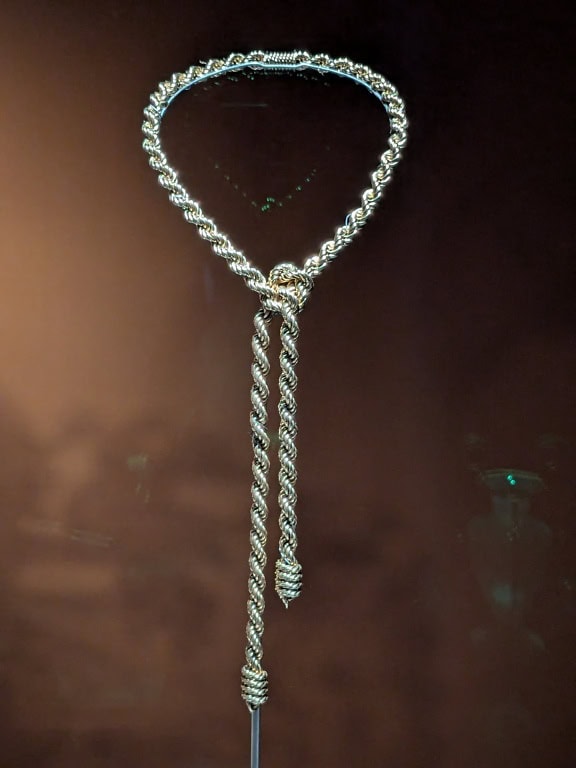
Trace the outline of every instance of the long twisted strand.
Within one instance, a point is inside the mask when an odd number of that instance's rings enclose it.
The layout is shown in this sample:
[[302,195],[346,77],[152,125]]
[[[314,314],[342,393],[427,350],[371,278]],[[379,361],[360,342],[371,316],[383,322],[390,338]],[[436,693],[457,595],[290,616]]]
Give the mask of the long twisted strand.
[[262,308],[257,313],[254,320],[255,331],[252,340],[253,355],[251,399],[252,407],[250,422],[253,448],[253,471],[250,542],[248,600],[248,611],[246,661],[241,674],[241,693],[251,711],[258,708],[268,699],[268,675],[262,668],[264,623],[263,618],[265,604],[264,593],[266,581],[264,571],[267,559],[265,546],[267,538],[266,522],[267,516],[268,475],[270,466],[268,452],[270,441],[267,429],[267,404],[269,393],[267,378],[270,368],[267,352],[270,341],[268,328],[271,317],[271,313]]
[[[209,242],[214,252],[226,260],[231,271],[243,278],[249,288],[259,295],[262,307],[256,314],[253,341],[251,434],[254,452],[253,465],[246,662],[242,669],[242,695],[253,714],[253,723],[257,723],[258,710],[267,699],[268,677],[262,666],[263,650],[266,528],[270,440],[267,427],[269,323],[274,315],[282,317],[281,342],[279,465],[280,546],[276,569],[276,590],[286,606],[301,592],[301,567],[296,558],[296,408],[298,315],[312,290],[312,282],[359,232],[374,211],[387,186],[407,140],[407,121],[403,102],[394,86],[383,76],[346,58],[334,59],[324,54],[312,55],[306,51],[278,52],[254,51],[248,54],[234,53],[223,59],[214,59],[173,75],[158,86],[145,110],[143,147],[149,156],[149,164],[158,174],[160,184],[168,191],[171,202],[182,210],[185,220],[196,227],[201,237]],[[389,124],[388,146],[370,177],[370,184],[361,194],[360,205],[349,212],[344,223],[299,267],[292,263],[276,265],[267,277],[256,268],[204,212],[179,181],[178,174],[169,164],[160,143],[160,126],[163,115],[174,98],[195,84],[243,68],[280,70],[314,70],[346,77],[367,88],[386,108]]]

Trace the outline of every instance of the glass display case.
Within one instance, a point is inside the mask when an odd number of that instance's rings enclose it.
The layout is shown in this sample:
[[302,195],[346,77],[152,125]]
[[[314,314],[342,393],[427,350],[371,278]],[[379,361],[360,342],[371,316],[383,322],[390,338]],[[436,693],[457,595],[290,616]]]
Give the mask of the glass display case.
[[[311,6],[218,3],[121,5],[20,4],[7,0],[2,11],[0,262],[2,273],[0,312],[0,485],[2,564],[0,571],[0,731],[6,768],[226,768],[248,764],[249,733],[238,681],[244,650],[252,446],[249,425],[252,320],[258,301],[168,202],[141,148],[142,111],[157,81],[196,62],[235,51],[304,49],[353,58],[390,78],[406,101],[410,125],[409,144],[376,216],[318,281],[300,324],[298,530],[306,590],[288,611],[270,594],[266,608],[266,657],[272,691],[263,713],[262,767],[568,768],[574,764],[576,658],[575,418],[576,333],[573,219],[567,181],[573,168],[567,103],[574,11],[563,1],[536,10],[523,5],[376,2],[360,8],[324,1]],[[188,190],[255,263],[267,271],[279,261],[301,262],[330,236],[356,201],[385,147],[389,122],[377,100],[350,81],[310,72],[269,75],[244,71],[213,80],[178,97],[165,117],[163,141]],[[276,381],[279,344],[273,333],[271,377]],[[271,405],[272,442],[279,428]],[[277,544],[273,513],[270,552]]]

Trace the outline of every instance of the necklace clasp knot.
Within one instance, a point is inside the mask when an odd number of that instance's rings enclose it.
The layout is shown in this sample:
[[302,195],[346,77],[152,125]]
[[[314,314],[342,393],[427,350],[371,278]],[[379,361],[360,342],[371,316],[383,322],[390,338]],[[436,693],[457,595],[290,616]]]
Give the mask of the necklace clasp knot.
[[288,262],[277,265],[271,270],[267,279],[267,284],[270,294],[262,296],[262,303],[265,308],[274,313],[281,313],[284,305],[288,304],[298,312],[302,310],[313,288],[313,279],[303,270],[293,263]]

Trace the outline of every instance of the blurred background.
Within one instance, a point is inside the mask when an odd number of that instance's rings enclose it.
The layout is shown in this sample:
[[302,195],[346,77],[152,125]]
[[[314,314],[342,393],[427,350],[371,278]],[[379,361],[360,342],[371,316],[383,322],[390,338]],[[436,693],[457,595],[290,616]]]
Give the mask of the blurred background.
[[[320,279],[301,318],[299,527],[306,591],[287,613],[269,593],[265,645],[272,695],[263,712],[263,766],[454,768],[567,768],[576,764],[576,522],[576,331],[573,202],[573,3],[565,2],[329,2],[266,4],[258,2],[4,2],[0,11],[0,269],[0,729],[6,768],[227,768],[248,764],[249,719],[238,692],[245,624],[251,447],[248,429],[252,318],[257,301],[170,204],[141,150],[142,111],[158,82],[198,61],[236,51],[303,48],[362,61],[390,78],[407,102],[411,138],[378,215]],[[191,193],[251,259],[264,267],[312,254],[355,203],[386,142],[387,116],[368,92],[343,79],[302,76],[231,76],[208,82],[179,97],[166,116],[162,141]],[[276,537],[272,504],[270,553]]]

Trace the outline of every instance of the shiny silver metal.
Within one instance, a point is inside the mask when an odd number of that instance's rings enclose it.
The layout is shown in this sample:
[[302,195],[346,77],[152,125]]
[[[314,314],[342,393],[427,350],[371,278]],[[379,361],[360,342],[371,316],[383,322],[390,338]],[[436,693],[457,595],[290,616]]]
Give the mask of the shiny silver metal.
[[[296,410],[298,315],[308,300],[315,280],[344,247],[350,243],[373,213],[387,186],[407,140],[407,122],[404,103],[393,85],[381,75],[351,60],[297,50],[289,52],[253,51],[247,54],[233,53],[222,59],[214,59],[195,65],[159,84],[144,112],[143,146],[149,157],[149,164],[157,172],[160,184],[168,191],[170,201],[182,210],[185,219],[196,227],[201,237],[209,242],[214,252],[258,294],[262,305],[254,319],[252,378],[250,423],[253,449],[253,469],[250,543],[246,661],[241,673],[241,692],[252,715],[252,768],[259,768],[260,708],[268,698],[268,676],[262,665],[263,653],[265,569],[266,563],[268,474],[270,468],[267,420],[270,326],[273,315],[281,318],[279,465],[280,544],[276,570],[276,591],[286,606],[301,593],[302,569],[296,557],[297,540],[296,531],[296,441],[297,431]],[[190,196],[162,150],[160,139],[161,120],[170,104],[177,96],[197,83],[245,68],[256,70],[314,70],[320,73],[348,78],[368,89],[386,108],[389,124],[387,146],[360,197],[360,204],[348,212],[342,225],[300,267],[292,263],[278,264],[267,276],[246,257],[204,212],[199,203]]]
[[305,51],[281,52],[254,51],[247,54],[234,53],[223,59],[215,59],[190,67],[186,72],[174,74],[170,79],[160,83],[144,112],[145,118],[142,129],[145,136],[143,147],[148,154],[151,167],[158,173],[160,184],[168,190],[171,202],[183,210],[185,219],[196,226],[201,237],[210,243],[215,253],[226,260],[231,270],[243,278],[249,287],[265,299],[273,299],[274,286],[264,274],[248,260],[243,252],[234,246],[228,237],[221,232],[213,220],[207,217],[198,202],[192,199],[179,180],[177,172],[171,167],[162,149],[159,134],[162,117],[172,101],[180,94],[197,83],[237,70],[249,69],[296,70],[307,69],[348,78],[365,87],[380,100],[387,112],[389,121],[388,147],[380,157],[378,165],[370,177],[370,185],[362,192],[360,205],[349,212],[345,218],[345,223],[337,228],[332,238],[322,243],[318,251],[304,261],[302,272],[312,279],[316,278],[338,254],[357,234],[372,214],[392,177],[392,170],[401,158],[401,153],[407,141],[407,122],[404,104],[394,86],[381,75],[346,58],[334,59],[324,54],[313,55]]

